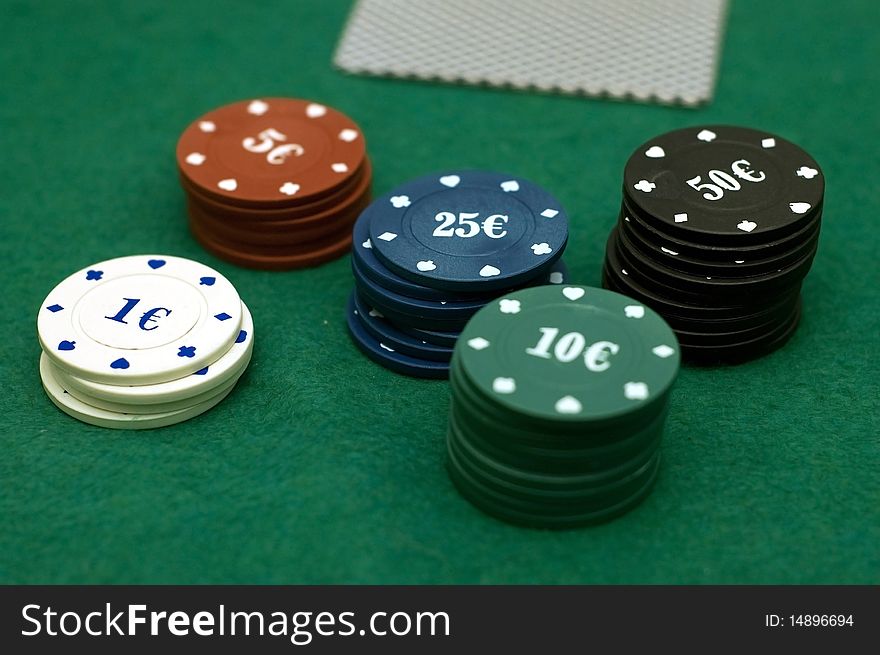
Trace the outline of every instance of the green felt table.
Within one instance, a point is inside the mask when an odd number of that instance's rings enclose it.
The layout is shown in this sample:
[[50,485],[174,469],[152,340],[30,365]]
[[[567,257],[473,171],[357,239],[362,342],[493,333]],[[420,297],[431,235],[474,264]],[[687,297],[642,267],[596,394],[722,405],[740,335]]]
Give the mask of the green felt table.
[[[880,113],[880,7],[873,1],[733,1],[715,100],[705,108],[691,109],[346,76],[329,63],[350,3],[319,1],[249,3],[213,0],[194,2],[4,2],[0,24],[0,136],[3,156],[0,204],[3,306],[0,484],[0,582],[40,583],[879,583],[880,575],[880,483],[878,251]],[[241,269],[208,255],[189,234],[173,156],[177,136],[197,115],[232,100],[263,96],[294,96],[319,100],[351,114],[363,127],[374,164],[376,193],[422,173],[463,166],[513,171],[553,190],[573,217],[566,260],[576,282],[598,285],[604,244],[619,207],[622,166],[633,148],[655,134],[697,123],[740,123],[778,133],[805,147],[825,168],[828,190],[820,252],[804,288],[804,320],[783,351],[738,367],[682,370],[673,396],[659,484],[645,503],[624,517],[599,527],[560,532],[520,529],[487,518],[456,494],[443,467],[448,383],[401,378],[363,358],[346,336],[343,308],[352,283],[347,257],[313,270],[277,273]],[[206,415],[174,427],[138,433],[94,428],[61,414],[40,388],[35,320],[41,300],[56,283],[78,268],[116,256],[147,252],[180,255],[209,263],[231,278],[256,318],[256,350],[250,369],[231,397]]]

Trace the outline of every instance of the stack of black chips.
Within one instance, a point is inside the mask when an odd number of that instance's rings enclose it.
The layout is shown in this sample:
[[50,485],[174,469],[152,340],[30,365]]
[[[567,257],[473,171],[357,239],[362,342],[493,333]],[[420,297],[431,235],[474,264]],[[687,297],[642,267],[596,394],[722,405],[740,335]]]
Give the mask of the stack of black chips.
[[623,201],[618,221],[608,240],[603,275],[603,286],[641,301],[662,315],[678,335],[683,359],[692,364],[733,364],[759,357],[784,345],[797,328],[801,313],[800,288],[817,251],[824,196],[824,178],[815,160],[795,144],[772,135],[741,127],[714,126],[681,129],[659,136],[635,150],[624,170]]

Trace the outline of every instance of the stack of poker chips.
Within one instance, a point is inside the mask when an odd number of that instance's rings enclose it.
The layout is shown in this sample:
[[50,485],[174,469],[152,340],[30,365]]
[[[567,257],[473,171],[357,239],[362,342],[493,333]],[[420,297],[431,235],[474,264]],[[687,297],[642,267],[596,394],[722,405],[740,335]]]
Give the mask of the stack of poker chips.
[[781,138],[747,128],[714,126],[683,129],[662,135],[638,147],[625,166],[622,211],[607,243],[603,285],[638,299],[659,312],[676,331],[685,361],[697,364],[737,363],[764,355],[784,345],[797,328],[801,311],[800,288],[817,252],[823,206],[824,178],[815,160],[797,146]]
[[360,216],[354,226],[352,260],[355,288],[348,302],[347,323],[354,343],[372,360],[401,374],[430,378],[447,378],[454,345],[467,321],[491,300],[512,289],[539,284],[561,284],[568,274],[560,258],[568,239],[567,218],[558,201],[538,186],[514,176],[482,171],[457,171],[423,177],[409,182],[373,202]]
[[672,386],[679,368],[678,346],[674,333],[661,317],[640,303],[605,289],[560,285],[518,290],[488,304],[470,320],[456,346],[450,373],[451,391],[447,469],[456,487],[474,505],[496,518],[531,527],[565,528],[608,521],[634,507],[650,493],[659,470],[661,441]]
[[64,412],[84,422],[103,427],[123,429],[150,429],[182,422],[211,409],[229,395],[250,362],[253,346],[253,319],[232,284],[218,272],[192,260],[162,255],[137,255],[100,262],[73,274],[54,287],[40,307],[37,324],[41,348],[40,371],[44,389],[53,403]]
[[198,241],[212,254],[243,267],[278,270],[315,266],[347,253],[351,244],[351,225],[370,200],[371,170],[361,130],[350,118],[331,108],[305,100],[272,98],[233,103],[208,113],[187,127],[177,144],[177,163],[187,202],[191,231]]

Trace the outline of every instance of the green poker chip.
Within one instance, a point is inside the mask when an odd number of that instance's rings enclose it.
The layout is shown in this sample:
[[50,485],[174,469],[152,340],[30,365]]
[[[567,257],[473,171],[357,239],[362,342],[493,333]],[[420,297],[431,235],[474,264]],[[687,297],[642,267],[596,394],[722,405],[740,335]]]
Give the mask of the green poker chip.
[[603,423],[643,413],[664,402],[678,372],[680,360],[678,342],[672,330],[660,316],[643,304],[609,290],[567,285],[535,287],[516,291],[488,304],[469,321],[456,345],[454,364],[481,394],[506,411],[551,423]]

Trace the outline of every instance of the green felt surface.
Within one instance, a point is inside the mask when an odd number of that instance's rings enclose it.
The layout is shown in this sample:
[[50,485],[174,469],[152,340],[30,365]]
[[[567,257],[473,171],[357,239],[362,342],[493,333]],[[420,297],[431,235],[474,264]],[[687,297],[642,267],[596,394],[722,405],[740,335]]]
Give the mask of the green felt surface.
[[[880,5],[872,1],[733,1],[715,102],[699,110],[353,77],[334,71],[329,62],[350,4],[346,2],[5,2],[0,6],[0,143],[3,152],[0,192],[3,304],[0,488],[0,581],[38,583],[880,583],[880,484],[878,251],[880,104]],[[577,283],[598,284],[605,238],[616,217],[622,165],[633,148],[654,134],[696,123],[738,123],[775,131],[808,149],[825,169],[829,189],[819,255],[804,288],[804,323],[785,350],[736,368],[682,370],[674,395],[659,485],[643,506],[609,525],[567,532],[530,531],[501,524],[479,513],[455,493],[443,466],[448,384],[400,378],[363,358],[345,335],[343,310],[352,281],[345,258],[309,272],[271,273],[239,269],[207,255],[188,234],[173,156],[177,136],[198,114],[230,101],[264,94],[319,99],[356,117],[367,135],[378,193],[416,175],[450,167],[482,167],[516,172],[553,190],[573,216],[567,262]],[[145,251],[181,255],[214,265],[231,278],[256,316],[256,352],[248,374],[231,397],[204,417],[163,430],[132,434],[90,427],[57,412],[40,388],[35,318],[44,294],[72,271],[99,260]]]

